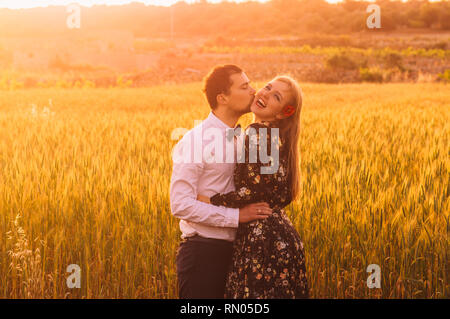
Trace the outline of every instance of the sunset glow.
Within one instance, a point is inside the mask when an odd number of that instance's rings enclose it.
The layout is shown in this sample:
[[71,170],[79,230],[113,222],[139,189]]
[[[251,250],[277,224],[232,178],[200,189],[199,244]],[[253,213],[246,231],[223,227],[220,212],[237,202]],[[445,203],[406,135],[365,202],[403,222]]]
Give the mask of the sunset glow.
[[[70,0],[6,0],[0,2],[0,8],[8,8],[13,9],[28,8],[39,7],[67,5],[73,3],[78,3],[83,6],[104,5],[121,5],[134,2],[139,2],[148,5],[169,6],[181,0],[111,0],[80,0],[76,1]],[[327,0],[327,2],[332,3],[340,2],[342,0]],[[215,3],[220,2],[223,0],[208,0],[208,2]],[[195,0],[183,0],[187,3],[191,3],[195,2]],[[245,2],[249,0],[232,0],[235,2]],[[253,0],[260,2],[266,2],[270,0]]]
[[[0,0],[0,299],[21,301],[55,299],[82,304],[88,299],[109,301],[138,299],[150,305],[152,313],[162,312],[167,319],[269,314],[273,318],[302,311],[301,305],[283,301],[283,307],[271,307],[271,300],[308,298],[322,300],[449,299],[448,236],[450,215],[448,138],[450,131],[450,0]],[[225,299],[223,303],[190,303],[194,299]],[[263,298],[265,303],[240,300]]]

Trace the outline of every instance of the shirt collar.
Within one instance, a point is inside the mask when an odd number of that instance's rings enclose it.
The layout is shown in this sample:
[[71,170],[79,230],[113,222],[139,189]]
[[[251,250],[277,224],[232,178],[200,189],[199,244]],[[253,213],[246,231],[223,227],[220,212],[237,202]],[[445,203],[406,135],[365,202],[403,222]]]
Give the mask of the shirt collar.
[[233,128],[231,127],[230,127],[216,116],[217,115],[214,115],[212,111],[211,111],[207,119],[213,123],[215,127],[218,127],[226,129],[227,128]]

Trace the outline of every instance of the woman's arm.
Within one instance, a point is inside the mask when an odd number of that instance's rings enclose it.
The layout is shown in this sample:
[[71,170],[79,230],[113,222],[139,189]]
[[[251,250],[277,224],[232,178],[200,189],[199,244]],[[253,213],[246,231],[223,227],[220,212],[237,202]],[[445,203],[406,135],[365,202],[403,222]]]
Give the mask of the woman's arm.
[[[210,203],[217,206],[223,206],[233,208],[239,208],[252,203],[261,202],[270,202],[270,195],[273,191],[273,174],[261,174],[261,168],[269,165],[261,162],[260,156],[260,128],[266,128],[267,154],[270,154],[270,146],[271,142],[270,129],[266,126],[258,123],[254,123],[249,126],[255,129],[254,135],[250,135],[246,134],[245,139],[245,163],[236,163],[235,180],[236,190],[223,194],[216,194],[209,199]],[[257,161],[251,164],[249,151],[251,148],[250,142],[256,147]],[[261,134],[262,138],[265,134]]]

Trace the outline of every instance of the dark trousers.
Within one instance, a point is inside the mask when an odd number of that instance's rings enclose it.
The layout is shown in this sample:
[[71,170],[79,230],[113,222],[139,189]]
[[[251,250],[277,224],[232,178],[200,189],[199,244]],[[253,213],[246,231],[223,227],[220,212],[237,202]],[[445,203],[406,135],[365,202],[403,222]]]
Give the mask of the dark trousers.
[[207,239],[196,236],[181,242],[178,249],[176,258],[179,296],[182,299],[224,299],[225,282],[232,256],[232,250],[233,246],[232,242],[214,239]]

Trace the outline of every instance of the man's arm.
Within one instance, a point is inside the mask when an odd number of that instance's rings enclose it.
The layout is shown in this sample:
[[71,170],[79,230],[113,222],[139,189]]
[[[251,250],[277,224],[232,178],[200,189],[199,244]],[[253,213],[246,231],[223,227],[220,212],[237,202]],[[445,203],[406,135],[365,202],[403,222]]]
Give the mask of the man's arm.
[[203,170],[203,163],[174,163],[170,188],[170,200],[172,213],[175,217],[192,222],[205,224],[210,226],[223,227],[228,227],[237,228],[239,223],[239,209],[235,208],[228,208],[221,206],[216,206],[202,202],[197,199],[197,189],[198,181]]

